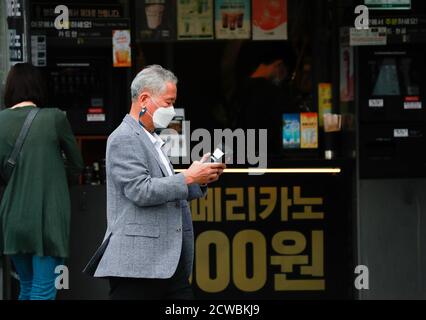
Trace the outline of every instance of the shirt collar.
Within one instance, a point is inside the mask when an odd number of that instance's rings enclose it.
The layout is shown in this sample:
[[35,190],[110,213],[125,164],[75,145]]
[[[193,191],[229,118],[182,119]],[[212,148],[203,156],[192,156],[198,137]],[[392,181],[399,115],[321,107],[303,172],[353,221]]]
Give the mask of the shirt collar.
[[155,132],[151,134],[149,131],[148,131],[142,126],[143,131],[147,134],[150,140],[155,146],[159,146],[161,148],[165,143]]

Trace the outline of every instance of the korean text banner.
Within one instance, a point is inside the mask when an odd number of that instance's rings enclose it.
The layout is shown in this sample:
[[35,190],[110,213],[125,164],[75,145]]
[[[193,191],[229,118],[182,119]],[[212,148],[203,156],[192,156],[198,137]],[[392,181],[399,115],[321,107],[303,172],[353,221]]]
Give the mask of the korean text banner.
[[350,202],[350,182],[344,174],[295,175],[269,174],[258,176],[225,173],[219,182],[209,186],[207,197],[190,202],[194,224],[195,240],[195,257],[192,283],[197,299],[232,299],[339,298],[349,298],[353,284],[353,264],[350,245],[351,237],[350,210],[348,206]]

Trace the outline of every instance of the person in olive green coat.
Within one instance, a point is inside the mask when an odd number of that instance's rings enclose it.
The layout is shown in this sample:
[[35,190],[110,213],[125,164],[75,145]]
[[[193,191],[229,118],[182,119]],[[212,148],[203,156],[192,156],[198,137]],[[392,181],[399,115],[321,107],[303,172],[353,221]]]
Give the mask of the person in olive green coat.
[[[83,167],[83,161],[66,115],[58,109],[45,108],[39,111],[31,126],[18,158],[17,163],[7,183],[0,206],[0,252],[11,257],[20,279],[20,300],[34,300],[55,299],[56,294],[55,283],[55,268],[63,263],[63,259],[69,256],[70,202],[67,174],[79,175]],[[4,168],[27,116],[31,109],[43,106],[45,98],[43,80],[37,68],[29,64],[17,64],[10,71],[7,79],[4,100],[6,109],[0,112],[0,175],[5,178]]]

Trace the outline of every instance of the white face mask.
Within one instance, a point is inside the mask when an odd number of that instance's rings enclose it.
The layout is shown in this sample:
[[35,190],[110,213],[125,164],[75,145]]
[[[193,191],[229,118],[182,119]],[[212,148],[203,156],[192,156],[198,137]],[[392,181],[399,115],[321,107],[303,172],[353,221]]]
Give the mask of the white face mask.
[[[154,127],[157,129],[163,129],[167,128],[172,120],[175,116],[176,114],[173,106],[169,106],[171,107],[160,107],[155,110],[152,116],[153,120]],[[158,107],[158,103],[153,103],[156,104]]]
[[156,110],[153,115],[153,119],[154,127],[157,129],[162,129],[167,128],[174,117],[175,117],[176,113],[173,106],[169,107],[161,107]]

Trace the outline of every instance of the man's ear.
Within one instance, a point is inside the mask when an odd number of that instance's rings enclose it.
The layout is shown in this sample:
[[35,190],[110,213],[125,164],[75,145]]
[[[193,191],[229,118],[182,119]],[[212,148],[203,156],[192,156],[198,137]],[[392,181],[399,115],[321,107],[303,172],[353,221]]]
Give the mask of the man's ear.
[[141,106],[145,106],[147,101],[148,101],[149,96],[146,92],[142,92],[139,96],[138,98],[138,102]]

